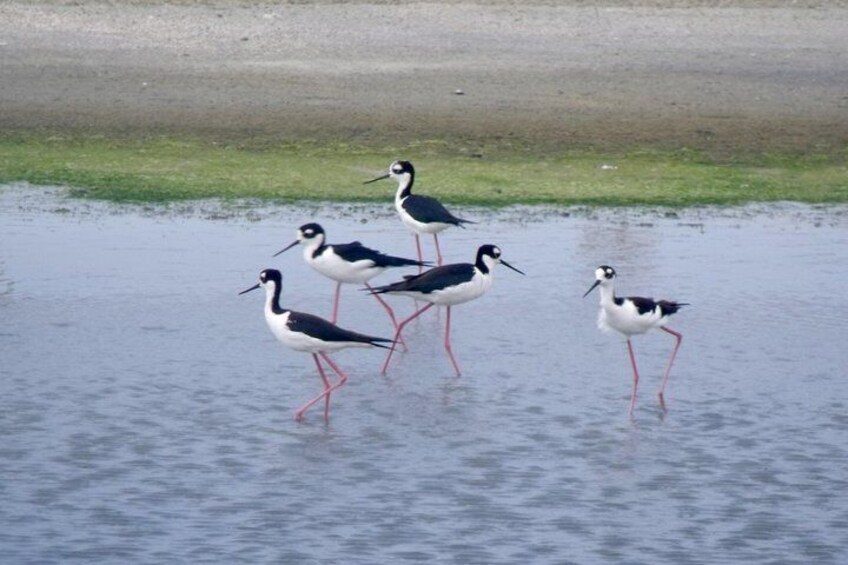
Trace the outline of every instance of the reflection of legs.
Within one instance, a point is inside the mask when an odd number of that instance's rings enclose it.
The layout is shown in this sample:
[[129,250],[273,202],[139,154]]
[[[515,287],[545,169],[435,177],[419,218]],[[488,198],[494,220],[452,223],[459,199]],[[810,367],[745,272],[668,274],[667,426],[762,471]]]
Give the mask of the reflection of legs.
[[305,411],[323,398],[325,399],[325,420],[328,420],[330,395],[332,388],[317,355],[313,353],[313,357],[324,385],[324,391],[318,396],[311,400],[300,408],[299,408],[295,414],[295,419],[298,421],[302,420]]
[[673,363],[682,341],[682,334],[665,327],[661,327],[662,330],[676,337],[676,343],[669,360],[659,392],[659,397],[662,408],[665,409],[664,391],[670,372]]
[[333,310],[331,321],[331,323],[335,324],[337,319],[338,308],[340,296],[340,290],[343,283],[339,282],[337,284],[335,295]]
[[637,391],[639,376],[631,340],[628,337],[627,342],[628,348],[634,374],[633,388],[629,412],[632,417],[637,395]]
[[400,338],[403,328],[410,322],[433,306],[433,302],[428,304],[414,313],[409,317],[400,323],[396,332],[392,345],[384,363],[381,373],[386,375],[387,368],[393,353],[396,345]]
[[[378,301],[384,308],[388,314],[393,324],[396,333],[398,329],[398,323],[394,314],[393,310],[386,301],[381,298],[379,294],[375,293],[373,288],[370,284],[366,282],[365,285],[371,293]],[[406,350],[406,345],[402,337],[398,335],[398,338],[400,342]]]
[[437,234],[433,234],[437,253],[437,266],[441,266],[443,263],[443,261],[441,253]]
[[445,348],[454,367],[456,372],[457,376],[461,376],[461,372],[457,363],[453,355],[450,342],[450,332],[451,310],[451,306],[447,306],[447,315],[445,339]]

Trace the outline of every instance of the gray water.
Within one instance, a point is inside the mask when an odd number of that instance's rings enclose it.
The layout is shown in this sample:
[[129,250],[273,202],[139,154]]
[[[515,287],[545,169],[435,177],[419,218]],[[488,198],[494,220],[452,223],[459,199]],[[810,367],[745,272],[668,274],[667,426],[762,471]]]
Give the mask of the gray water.
[[[515,208],[503,211],[462,210],[480,224],[446,233],[441,241],[448,261],[470,261],[478,243],[496,243],[526,277],[500,268],[490,294],[453,310],[453,346],[465,374],[456,379],[442,348],[443,314],[429,313],[408,328],[409,352],[395,357],[387,377],[379,376],[384,350],[347,350],[334,356],[352,379],[334,397],[329,425],[315,409],[298,425],[293,410],[321,390],[311,357],[279,347],[265,327],[261,292],[238,296],[265,266],[279,267],[285,274],[284,306],[327,316],[334,284],[307,268],[296,250],[272,259],[305,221],[321,221],[333,243],[359,239],[386,252],[410,256],[415,247],[387,206],[274,206],[198,203],[166,207],[108,205],[68,199],[60,191],[8,185],[0,191],[0,546],[5,563],[825,563],[848,563],[848,347],[848,208],[781,205],[676,211]],[[673,339],[662,331],[635,338],[642,379],[635,415],[627,418],[631,377],[625,342],[596,330],[597,294],[582,300],[597,264],[616,266],[620,292],[690,301],[670,325],[685,336],[666,394],[668,413],[661,411],[655,394]],[[340,325],[378,335],[390,336],[389,322],[373,299],[347,286],[342,297]],[[397,312],[408,315],[413,302],[394,297]],[[390,282],[399,274],[390,272],[374,282]]]

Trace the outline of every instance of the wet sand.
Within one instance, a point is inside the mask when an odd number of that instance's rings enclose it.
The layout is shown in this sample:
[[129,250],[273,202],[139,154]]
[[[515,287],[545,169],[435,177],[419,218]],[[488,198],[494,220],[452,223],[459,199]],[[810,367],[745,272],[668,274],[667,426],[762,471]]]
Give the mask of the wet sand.
[[711,8],[696,2],[645,2],[629,7],[612,3],[598,8],[578,2],[514,3],[421,2],[385,4],[324,2],[290,5],[217,2],[136,2],[129,5],[87,0],[72,2],[28,2],[14,0],[0,4],[0,129],[61,131],[129,135],[190,135],[225,140],[293,140],[307,138],[390,144],[436,139],[475,144],[514,144],[537,151],[575,147],[696,147],[719,152],[790,150],[832,152],[845,148],[848,129],[848,2],[822,2],[725,2]]

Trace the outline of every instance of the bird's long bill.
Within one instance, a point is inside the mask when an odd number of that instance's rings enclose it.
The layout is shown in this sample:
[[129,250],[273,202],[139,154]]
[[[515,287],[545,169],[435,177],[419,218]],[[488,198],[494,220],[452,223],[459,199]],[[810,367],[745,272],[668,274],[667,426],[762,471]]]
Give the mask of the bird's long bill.
[[300,242],[299,240],[295,240],[287,246],[273,255],[275,257],[281,254],[295,246],[299,244]]
[[241,295],[250,292],[259,288],[260,288],[261,285],[258,283],[253,286],[239,293],[239,295]]
[[583,296],[584,298],[593,291],[596,287],[600,285],[600,280],[596,280],[592,286],[586,291]]
[[363,184],[368,184],[381,180],[385,179],[390,177],[389,173],[376,178],[363,182]]
[[500,262],[503,265],[516,272],[520,274],[525,275],[525,273],[518,269],[513,266],[505,261],[501,259]]

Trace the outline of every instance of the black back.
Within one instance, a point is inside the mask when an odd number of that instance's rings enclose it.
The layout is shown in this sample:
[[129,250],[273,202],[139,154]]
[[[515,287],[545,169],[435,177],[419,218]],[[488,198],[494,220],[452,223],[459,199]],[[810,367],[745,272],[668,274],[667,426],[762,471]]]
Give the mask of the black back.
[[416,220],[423,223],[431,223],[440,222],[462,227],[464,223],[474,223],[474,222],[456,217],[452,214],[436,199],[428,196],[416,195],[409,195],[402,203],[402,207]]
[[405,291],[418,292],[426,294],[470,281],[475,274],[474,265],[466,263],[457,263],[434,268],[419,275],[407,275],[402,281],[375,288],[374,293],[398,292]]
[[[355,241],[347,244],[333,244],[332,247],[335,253],[347,261],[352,262],[363,260],[370,260],[378,267],[424,266],[427,264],[415,260],[386,255],[376,250],[366,247],[359,242]],[[323,246],[317,250],[315,256],[320,255],[327,246]]]
[[638,297],[631,297],[623,298],[615,297],[614,302],[619,306],[623,304],[624,300],[628,300],[634,303],[639,314],[647,314],[654,311],[658,306],[662,316],[669,316],[677,312],[682,306],[689,305],[686,303],[681,303],[664,300],[656,301],[650,298]]
[[341,328],[320,317],[306,313],[291,311],[289,317],[287,325],[291,331],[302,333],[326,342],[347,342],[366,343],[379,347],[386,347],[380,343],[389,343],[393,340],[370,336]]

